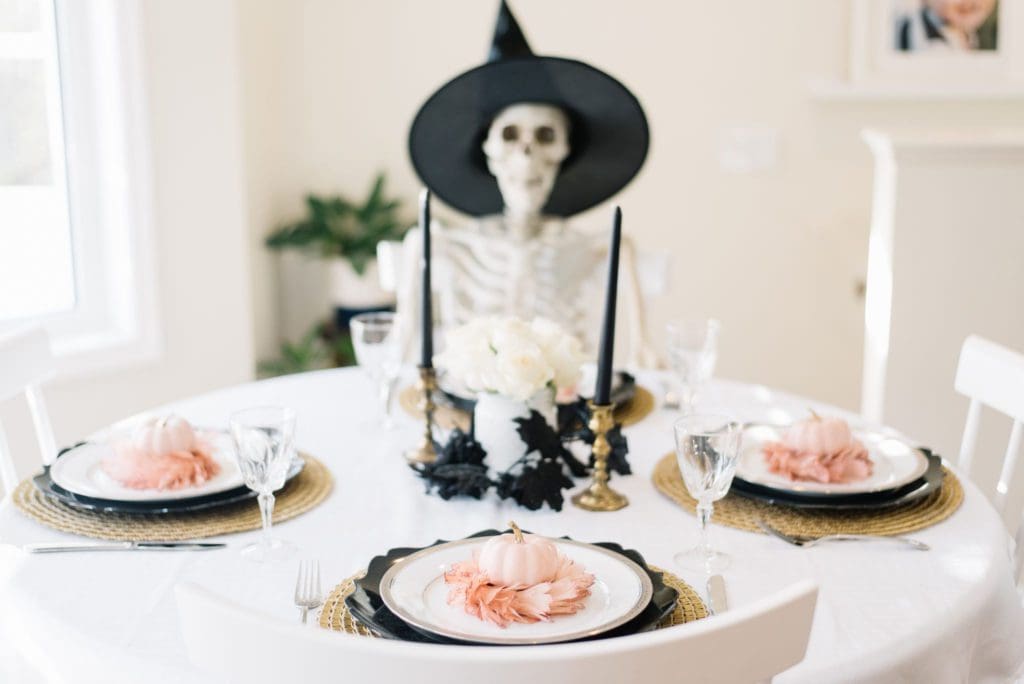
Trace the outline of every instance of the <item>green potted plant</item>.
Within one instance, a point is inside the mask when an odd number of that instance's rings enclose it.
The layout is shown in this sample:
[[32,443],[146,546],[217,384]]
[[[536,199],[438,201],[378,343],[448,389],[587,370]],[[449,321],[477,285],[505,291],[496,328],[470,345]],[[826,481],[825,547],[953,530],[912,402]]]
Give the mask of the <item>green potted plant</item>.
[[378,309],[391,305],[391,297],[380,289],[376,257],[377,244],[381,241],[401,239],[410,225],[399,217],[401,201],[384,195],[385,173],[378,173],[368,196],[362,204],[357,204],[339,195],[327,196],[307,195],[305,202],[307,212],[305,218],[284,226],[266,238],[266,245],[272,250],[295,249],[328,261],[330,294],[336,308],[352,312]]

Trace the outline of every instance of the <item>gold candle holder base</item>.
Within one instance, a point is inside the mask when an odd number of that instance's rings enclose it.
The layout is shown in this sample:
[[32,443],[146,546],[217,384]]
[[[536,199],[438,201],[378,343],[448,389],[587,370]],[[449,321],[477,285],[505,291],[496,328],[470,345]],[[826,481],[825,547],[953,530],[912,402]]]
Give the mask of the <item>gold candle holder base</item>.
[[608,456],[612,450],[607,438],[607,433],[614,427],[613,404],[597,405],[590,401],[589,406],[591,415],[588,426],[595,435],[593,446],[594,466],[591,484],[585,489],[572,497],[573,504],[583,509],[591,511],[615,511],[626,507],[629,503],[626,497],[608,486],[609,477],[607,463]]
[[433,394],[437,387],[436,373],[433,367],[419,366],[420,379],[417,384],[417,389],[421,392],[418,407],[422,412],[424,417],[424,432],[417,447],[405,452],[405,459],[411,463],[424,464],[433,464],[437,459],[437,452],[433,437],[433,417],[436,406],[433,399]]

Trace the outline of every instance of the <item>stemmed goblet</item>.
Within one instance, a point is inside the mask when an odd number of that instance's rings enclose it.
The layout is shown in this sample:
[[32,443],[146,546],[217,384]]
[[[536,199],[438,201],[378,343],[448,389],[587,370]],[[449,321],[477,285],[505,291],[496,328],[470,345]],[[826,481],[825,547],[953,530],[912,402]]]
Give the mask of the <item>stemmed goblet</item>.
[[296,551],[291,543],[274,537],[271,532],[272,518],[275,502],[274,491],[283,487],[293,456],[293,442],[295,427],[295,412],[289,408],[268,406],[247,409],[234,413],[229,421],[239,466],[245,485],[257,493],[262,523],[262,533],[259,541],[242,548],[242,556],[257,562],[287,559]]
[[692,413],[696,398],[713,376],[717,358],[717,343],[720,325],[716,319],[696,319],[670,322],[667,326],[667,344],[670,363],[680,390],[679,406],[683,414]]
[[390,312],[372,312],[358,315],[352,318],[350,326],[355,353],[358,364],[377,387],[379,399],[380,427],[390,430],[395,426],[391,416],[391,400],[401,367],[400,335],[397,314]]
[[730,488],[734,475],[743,432],[740,423],[727,415],[689,415],[677,421],[674,426],[677,459],[684,483],[691,496],[697,500],[697,514],[700,530],[700,541],[696,547],[678,554],[673,559],[683,568],[697,568],[712,572],[718,572],[728,567],[730,559],[727,555],[713,548],[710,539],[709,525],[713,512],[713,502],[723,498]]

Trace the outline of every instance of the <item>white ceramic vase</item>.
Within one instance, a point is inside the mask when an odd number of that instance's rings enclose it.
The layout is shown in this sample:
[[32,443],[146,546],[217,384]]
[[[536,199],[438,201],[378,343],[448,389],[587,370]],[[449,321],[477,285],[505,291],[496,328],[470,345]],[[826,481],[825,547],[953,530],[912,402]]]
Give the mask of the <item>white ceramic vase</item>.
[[557,408],[555,402],[555,394],[553,388],[544,388],[524,402],[494,393],[482,393],[478,395],[474,411],[474,425],[475,437],[487,454],[486,463],[493,471],[504,472],[525,454],[526,446],[520,437],[515,419],[529,417],[531,410],[536,410],[542,415],[548,424],[557,429]]

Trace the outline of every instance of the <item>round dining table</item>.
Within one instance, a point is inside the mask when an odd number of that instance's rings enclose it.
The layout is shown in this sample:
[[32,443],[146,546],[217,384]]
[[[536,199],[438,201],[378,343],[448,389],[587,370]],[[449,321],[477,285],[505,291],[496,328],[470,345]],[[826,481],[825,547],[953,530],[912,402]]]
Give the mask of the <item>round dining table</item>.
[[[319,560],[325,591],[362,568],[374,556],[398,546],[424,546],[438,539],[456,539],[490,528],[504,529],[511,518],[532,532],[587,541],[613,541],[641,552],[649,563],[675,572],[703,595],[706,579],[699,573],[673,566],[673,554],[697,542],[697,519],[655,489],[650,476],[656,463],[673,449],[672,424],[679,414],[661,407],[625,430],[633,475],[613,478],[612,485],[630,498],[628,507],[616,512],[587,512],[567,502],[562,511],[530,511],[498,498],[444,500],[426,493],[424,484],[407,465],[401,453],[416,442],[421,423],[405,415],[397,416],[398,428],[388,431],[375,427],[376,390],[358,369],[339,369],[293,375],[231,387],[155,409],[153,413],[174,412],[201,426],[226,426],[230,413],[245,407],[271,404],[291,406],[297,413],[296,447],[326,463],[334,478],[333,490],[321,506],[275,526],[275,533],[300,547],[294,560],[258,565],[240,557],[239,548],[256,538],[256,532],[223,536],[228,548],[212,551],[27,554],[21,544],[75,539],[24,517],[7,497],[0,506],[0,650],[9,681],[103,682],[214,682],[189,663],[178,624],[174,586],[191,580],[233,601],[284,620],[299,622],[299,613],[292,603],[298,558]],[[733,558],[724,574],[731,608],[742,606],[808,577],[819,585],[819,595],[805,660],[776,678],[777,683],[866,682],[991,682],[1012,680],[1024,661],[1024,609],[1011,576],[1010,541],[999,516],[979,490],[961,475],[965,496],[959,509],[949,519],[911,534],[931,547],[926,553],[891,543],[837,543],[802,549],[764,535],[712,524],[715,543]],[[727,410],[742,420],[782,424],[806,416],[808,407],[862,424],[857,415],[758,385],[716,380],[702,397],[697,410]],[[657,372],[640,372],[638,383],[661,395],[667,377]],[[666,674],[666,681],[684,681],[686,673]],[[928,435],[913,436],[927,446]]]

